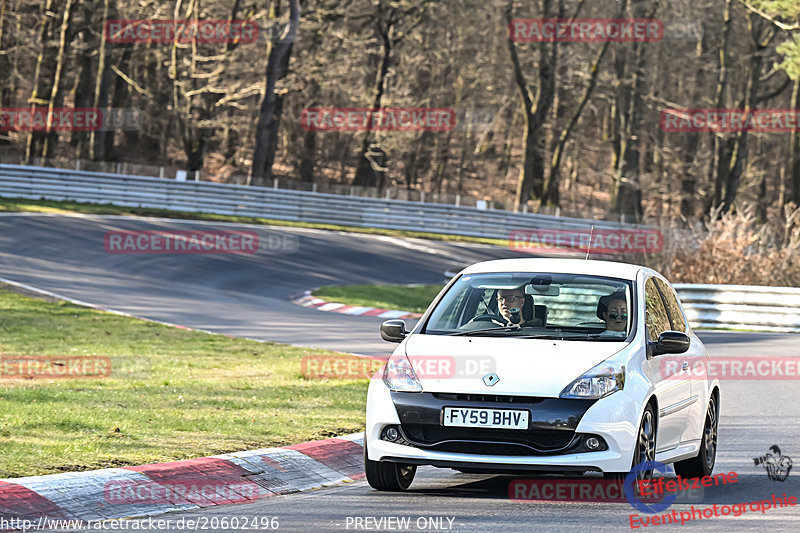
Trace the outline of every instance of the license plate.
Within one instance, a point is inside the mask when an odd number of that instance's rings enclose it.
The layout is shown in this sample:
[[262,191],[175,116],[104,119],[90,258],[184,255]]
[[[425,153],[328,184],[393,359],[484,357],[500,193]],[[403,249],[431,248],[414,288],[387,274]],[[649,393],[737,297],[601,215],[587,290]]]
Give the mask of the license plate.
[[445,407],[443,410],[443,425],[454,427],[498,428],[507,429],[528,429],[529,417],[529,411],[524,410],[491,409],[475,408]]

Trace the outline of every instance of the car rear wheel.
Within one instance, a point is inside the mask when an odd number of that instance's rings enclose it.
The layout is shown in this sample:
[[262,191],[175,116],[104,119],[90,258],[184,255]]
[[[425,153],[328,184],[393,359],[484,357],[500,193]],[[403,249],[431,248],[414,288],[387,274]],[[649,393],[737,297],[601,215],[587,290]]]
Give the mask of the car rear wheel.
[[368,458],[367,446],[365,440],[364,449],[364,460],[366,477],[370,486],[376,490],[398,492],[408,489],[414,479],[417,467],[414,465],[405,465],[397,463],[373,461]]
[[[637,437],[631,469],[632,470],[638,465],[650,461],[655,461],[656,429],[657,431],[655,415],[652,405],[647,405],[643,414]],[[651,468],[643,468],[637,471],[636,479],[633,487],[638,491],[641,482],[648,484],[652,481],[654,469],[651,464]],[[629,472],[604,472],[604,478],[609,479],[622,480],[626,478]]]
[[716,397],[712,394],[707,409],[703,433],[699,452],[696,457],[674,463],[674,467],[677,474],[687,478],[698,478],[711,475],[715,464],[715,459],[717,447],[717,437],[719,412]]

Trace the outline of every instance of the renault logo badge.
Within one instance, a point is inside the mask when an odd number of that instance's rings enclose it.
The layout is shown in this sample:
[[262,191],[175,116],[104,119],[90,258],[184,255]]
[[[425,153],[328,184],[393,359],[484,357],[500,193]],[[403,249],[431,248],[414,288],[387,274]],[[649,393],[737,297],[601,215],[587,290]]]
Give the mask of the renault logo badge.
[[485,375],[482,379],[484,383],[488,386],[493,386],[497,383],[499,382],[499,376],[495,373],[492,373]]

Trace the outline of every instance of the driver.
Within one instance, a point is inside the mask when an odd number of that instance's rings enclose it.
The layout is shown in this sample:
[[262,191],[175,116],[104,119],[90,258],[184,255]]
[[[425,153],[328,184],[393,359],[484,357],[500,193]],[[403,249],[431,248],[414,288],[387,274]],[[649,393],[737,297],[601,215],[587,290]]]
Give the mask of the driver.
[[[517,308],[519,314],[517,323],[521,326],[542,326],[542,321],[537,318],[524,316],[523,309],[526,308],[525,303],[525,295],[522,287],[511,289],[502,289],[498,291],[497,300],[500,314],[507,322],[506,326],[515,325],[512,315],[511,310]],[[532,312],[534,307],[531,297],[530,308]]]

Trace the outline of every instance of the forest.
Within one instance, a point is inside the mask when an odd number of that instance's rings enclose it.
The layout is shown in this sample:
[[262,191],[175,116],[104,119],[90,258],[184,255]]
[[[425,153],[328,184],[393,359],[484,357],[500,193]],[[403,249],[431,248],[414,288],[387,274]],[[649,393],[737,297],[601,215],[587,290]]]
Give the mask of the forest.
[[[501,209],[623,221],[711,234],[715,224],[754,233],[756,241],[742,244],[742,254],[756,253],[752,243],[795,256],[800,243],[800,4],[793,0],[490,0],[0,0],[0,151],[0,162],[69,166],[76,161],[141,163],[196,172],[205,179],[265,186],[277,178],[304,187],[343,184],[383,197],[387,189],[410,198],[484,200]],[[98,110],[102,127],[26,127],[20,118],[65,111]]]

